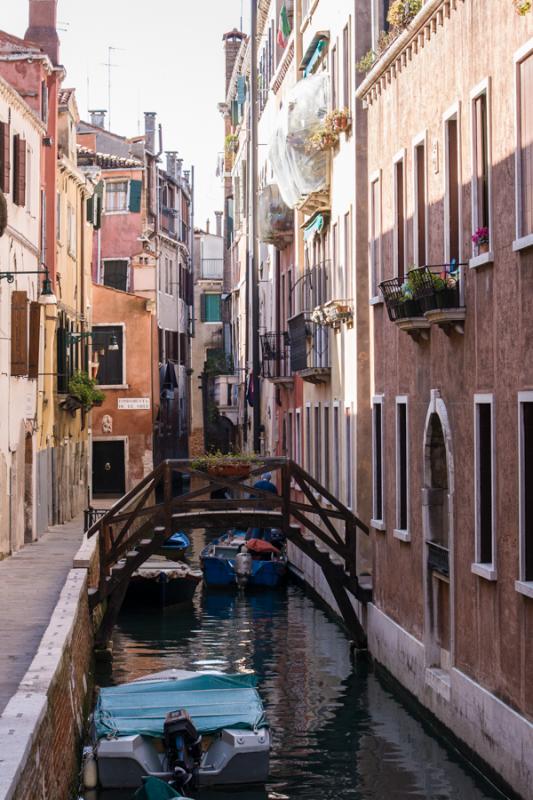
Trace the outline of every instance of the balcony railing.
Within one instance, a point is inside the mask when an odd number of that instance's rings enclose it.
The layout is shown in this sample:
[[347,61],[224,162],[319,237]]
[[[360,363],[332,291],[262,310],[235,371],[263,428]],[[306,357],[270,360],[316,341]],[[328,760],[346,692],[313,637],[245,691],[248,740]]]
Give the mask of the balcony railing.
[[261,336],[262,361],[262,377],[277,382],[282,382],[285,380],[292,380],[292,375],[290,359],[290,351],[289,336],[287,332],[270,332]]
[[310,312],[302,312],[289,319],[290,360],[291,372],[298,372],[303,379],[316,383],[328,382],[331,370],[329,340],[329,329],[317,324],[312,321]]
[[213,259],[205,258],[201,260],[201,279],[223,280],[224,260],[222,259]]
[[448,333],[453,329],[463,332],[462,326],[465,318],[465,309],[461,299],[460,272],[464,264],[453,261],[448,264],[428,265],[410,270],[404,278],[396,277],[382,282],[379,286],[385,302],[389,319],[412,335],[427,331],[431,324],[436,324]]
[[317,307],[322,305],[331,300],[330,289],[331,261],[327,260],[310,267],[308,267],[300,277],[289,286],[289,307],[292,314],[298,314],[304,312],[311,312]]

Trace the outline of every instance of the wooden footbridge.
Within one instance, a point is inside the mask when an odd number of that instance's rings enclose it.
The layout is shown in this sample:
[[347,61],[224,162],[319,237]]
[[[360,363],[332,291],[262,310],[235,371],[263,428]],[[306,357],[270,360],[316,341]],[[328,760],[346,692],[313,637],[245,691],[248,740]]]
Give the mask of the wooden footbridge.
[[[131,575],[154,553],[168,537],[179,530],[240,528],[282,528],[288,540],[321,567],[354,644],[359,648],[366,648],[366,635],[354,608],[352,597],[365,604],[371,600],[372,590],[360,580],[357,569],[357,531],[369,535],[368,527],[324,487],[292,460],[266,457],[244,477],[226,477],[195,470],[188,460],[165,461],[135,487],[88,529],[89,538],[99,533],[99,587],[90,590],[89,602],[92,610],[103,603],[103,613],[98,635],[100,645],[108,642],[122,604]],[[257,488],[253,484],[265,470],[272,473],[279,489],[279,496]],[[190,490],[184,494],[176,494],[175,486],[190,482]],[[230,499],[212,498],[213,493],[219,494],[232,494]]]

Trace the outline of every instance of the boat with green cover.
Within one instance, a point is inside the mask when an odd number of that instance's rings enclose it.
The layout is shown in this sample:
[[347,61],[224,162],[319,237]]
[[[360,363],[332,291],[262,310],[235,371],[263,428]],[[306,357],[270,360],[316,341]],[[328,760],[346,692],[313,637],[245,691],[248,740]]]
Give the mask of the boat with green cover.
[[268,776],[270,744],[270,736],[262,702],[256,687],[256,677],[250,674],[227,675],[220,673],[167,670],[126,684],[101,689],[93,719],[93,740],[100,782],[102,788],[138,788],[147,776],[156,777],[183,789],[192,782],[203,786],[264,783]]

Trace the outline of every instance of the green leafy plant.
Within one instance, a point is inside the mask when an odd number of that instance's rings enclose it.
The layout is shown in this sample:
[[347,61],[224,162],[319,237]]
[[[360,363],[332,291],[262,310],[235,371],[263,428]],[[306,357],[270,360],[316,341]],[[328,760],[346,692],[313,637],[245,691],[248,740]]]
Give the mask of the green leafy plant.
[[515,8],[516,13],[521,16],[524,16],[532,10],[533,6],[533,0],[513,0],[513,4]]
[[371,49],[358,61],[356,65],[356,69],[358,73],[365,73],[369,72],[372,68],[378,57],[377,53]]
[[391,27],[397,31],[403,30],[411,21],[422,8],[422,0],[395,0],[391,4],[387,16],[387,21]]
[[239,137],[235,134],[231,133],[226,136],[225,141],[225,149],[227,153],[232,153],[236,152],[238,145]]
[[383,54],[398,35],[398,31],[390,30],[392,31],[381,31],[379,35],[377,44],[375,50],[370,50],[356,63],[356,68],[359,73],[365,73],[371,70],[374,65],[381,55]]
[[70,380],[68,386],[68,394],[77,400],[85,410],[90,410],[93,406],[102,404],[105,399],[105,393],[96,388],[97,384],[96,380],[89,377],[87,373],[83,371],[77,371]]

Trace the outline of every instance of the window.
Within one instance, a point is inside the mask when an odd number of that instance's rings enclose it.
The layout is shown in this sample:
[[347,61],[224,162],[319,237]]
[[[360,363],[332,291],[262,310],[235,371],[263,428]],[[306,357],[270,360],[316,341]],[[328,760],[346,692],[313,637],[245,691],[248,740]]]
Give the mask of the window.
[[[98,325],[93,327],[95,335],[93,337],[93,351],[97,351],[99,355],[99,367],[97,375],[97,383],[104,386],[119,386],[124,385],[125,381],[124,370],[124,332],[122,325]],[[119,350],[109,350],[110,339],[114,336],[119,346]]]
[[67,242],[69,255],[75,258],[77,253],[77,236],[76,215],[74,207],[70,204],[67,205]]
[[339,263],[338,229],[338,223],[336,223],[332,226],[331,239],[332,264],[335,280],[335,293],[337,298],[341,298],[344,297],[343,283],[343,276],[341,267]]
[[379,173],[371,178],[370,187],[370,252],[369,251],[371,289],[372,297],[378,297],[378,289],[381,279],[381,199],[380,178]]
[[350,298],[352,294],[352,240],[351,217],[351,209],[344,217],[344,246],[346,286],[345,287],[345,292],[346,298]]
[[17,205],[23,207],[26,203],[26,182],[27,160],[27,154],[26,141],[18,134],[14,136],[14,154],[13,187],[13,202]]
[[493,405],[492,395],[476,395],[474,401],[475,417],[474,421],[475,449],[475,563],[473,571],[490,579],[495,578],[494,539],[494,474]]
[[311,448],[312,444],[311,431],[311,408],[308,403],[305,410],[305,463],[307,472],[311,474],[312,470],[312,453]]
[[321,431],[321,410],[320,405],[316,405],[314,409],[314,476],[316,480],[320,482],[322,470],[321,469],[322,446]]
[[59,243],[62,239],[62,198],[61,193],[57,192],[56,203],[56,237]]
[[415,263],[419,266],[425,266],[427,257],[426,246],[427,239],[426,222],[427,213],[426,200],[426,158],[425,135],[424,139],[415,144],[414,149],[414,194],[415,202],[414,225],[414,255]]
[[299,408],[296,411],[295,442],[295,461],[302,467],[302,441],[301,412]]
[[330,451],[330,423],[329,406],[325,405],[323,411],[323,430],[324,452],[324,485],[328,490],[330,487],[330,460],[331,456]]
[[222,321],[221,312],[221,294],[201,294],[201,318],[203,322],[212,323]]
[[396,397],[396,528],[394,533],[400,538],[408,538],[408,506],[409,502],[408,493],[409,460],[408,451],[408,414],[406,397]]
[[333,492],[335,497],[339,499],[340,493],[340,455],[341,451],[340,428],[340,411],[338,402],[334,404],[333,411]]
[[384,476],[383,453],[383,395],[373,397],[372,412],[372,423],[373,427],[372,444],[373,478],[373,517],[372,524],[376,529],[384,530]]
[[10,190],[11,149],[10,122],[0,122],[0,188],[6,195]]
[[105,259],[103,263],[103,281],[104,285],[119,290],[124,291],[128,291],[128,260],[123,259],[119,260],[109,260]]
[[[519,489],[520,517],[520,581],[529,584],[533,584],[533,392],[521,392],[519,396],[519,473],[520,480]],[[533,598],[533,586],[525,587],[517,586],[518,590],[522,589]]]
[[517,71],[517,115],[516,186],[517,195],[516,199],[517,245],[521,245],[520,240],[528,237],[524,244],[531,244],[533,240],[533,222],[533,115],[531,111],[531,98],[533,94],[533,43],[531,40],[526,46],[525,50],[519,52],[515,58]]
[[338,55],[337,44],[331,49],[331,97],[332,109],[337,108],[338,92]]
[[351,48],[350,23],[347,24],[343,31],[343,104],[344,108],[351,109]]
[[405,155],[403,151],[397,157],[394,163],[394,198],[395,202],[394,255],[396,274],[399,278],[403,278],[405,274],[406,256],[406,235],[405,226],[406,222],[405,211]]
[[287,453],[288,457],[292,459],[295,457],[294,454],[293,426],[293,416],[292,411],[289,411],[287,415]]
[[345,466],[345,475],[346,485],[345,490],[346,506],[351,509],[352,507],[353,498],[352,455],[352,430],[351,409],[346,407],[345,414],[345,430],[346,438],[345,451],[346,455]]
[[106,212],[128,211],[128,181],[115,182],[106,183],[106,193],[105,198],[106,208]]
[[461,250],[460,233],[460,169],[458,123],[458,115],[456,111],[451,115],[445,121],[446,169],[445,230],[446,234],[445,249],[445,258],[448,263],[454,260],[459,263]]
[[491,207],[491,170],[490,147],[488,81],[472,93],[472,233],[481,228],[489,228],[489,240],[492,236]]

